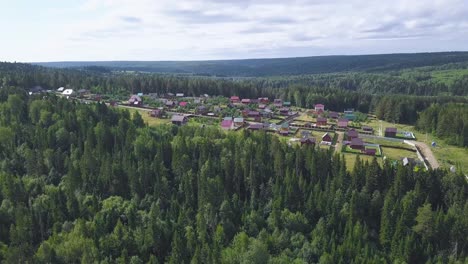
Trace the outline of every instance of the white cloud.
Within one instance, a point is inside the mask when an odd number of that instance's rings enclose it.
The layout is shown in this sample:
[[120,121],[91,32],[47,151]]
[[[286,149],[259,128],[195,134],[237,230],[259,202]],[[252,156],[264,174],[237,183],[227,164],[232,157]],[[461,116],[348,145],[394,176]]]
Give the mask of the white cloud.
[[[54,33],[43,37],[44,51],[38,54],[25,53],[18,50],[8,55],[23,60],[34,61],[55,60],[174,60],[209,59],[341,54],[404,52],[452,50],[466,50],[468,15],[468,7],[463,0],[403,0],[385,1],[345,0],[231,0],[88,0],[63,12],[68,16],[55,20],[60,22],[47,30]],[[0,59],[5,55],[0,50]]]

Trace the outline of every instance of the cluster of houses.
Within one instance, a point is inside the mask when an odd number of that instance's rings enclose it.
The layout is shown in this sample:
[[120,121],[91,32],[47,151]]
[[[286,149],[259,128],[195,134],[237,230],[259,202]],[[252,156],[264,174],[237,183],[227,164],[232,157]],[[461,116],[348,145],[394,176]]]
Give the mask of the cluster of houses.
[[233,130],[238,129],[244,126],[245,124],[244,118],[242,117],[235,117],[237,118],[229,117],[225,117],[221,122],[221,128],[224,130]]
[[361,151],[362,154],[374,156],[376,155],[377,151],[375,147],[370,147],[366,144],[364,142],[359,136],[359,134],[355,129],[351,129],[346,133],[346,137],[344,141],[343,140],[343,145],[348,146],[352,149]]
[[[302,136],[300,140],[299,141],[301,145],[311,145],[315,146],[317,141],[315,137],[311,137],[311,131],[304,130],[300,132]],[[330,146],[332,143],[333,138],[332,137],[330,133],[327,132],[322,135],[320,144],[322,145],[326,145]]]

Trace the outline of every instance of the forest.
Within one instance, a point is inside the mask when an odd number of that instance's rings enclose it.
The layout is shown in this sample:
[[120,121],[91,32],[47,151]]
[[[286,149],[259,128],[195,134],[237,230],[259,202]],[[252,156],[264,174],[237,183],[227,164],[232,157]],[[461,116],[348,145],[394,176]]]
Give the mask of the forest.
[[[138,112],[132,115],[126,110],[109,107],[102,103],[87,105],[49,95],[28,96],[24,89],[4,87],[0,92],[0,262],[5,263],[467,263],[468,256],[468,185],[464,175],[443,170],[426,171],[387,162],[363,162],[358,158],[354,168],[346,168],[343,158],[333,153],[308,146],[291,146],[264,132],[250,132],[226,133],[216,128],[204,127],[146,126]],[[432,106],[434,114],[427,113],[427,117],[446,115],[436,106]],[[463,110],[454,105],[447,115]]]
[[[291,76],[264,78],[214,78],[190,76],[140,73],[117,73],[98,66],[85,67],[81,69],[57,69],[19,63],[0,63],[0,87],[19,87],[30,89],[37,86],[54,90],[62,86],[78,90],[84,88],[98,94],[107,95],[126,101],[129,95],[137,92],[162,94],[180,92],[190,96],[199,96],[203,94],[228,97],[234,95],[244,98],[256,98],[260,97],[279,98],[286,100],[299,107],[312,108],[318,102],[326,105],[327,109],[340,112],[346,109],[354,109],[363,113],[374,113],[378,118],[389,122],[414,125],[418,122],[419,114],[434,104],[443,105],[451,103],[468,104],[468,71],[464,75],[464,64],[453,63],[439,66],[434,66],[405,70],[394,71],[384,74],[357,73]],[[455,141],[448,133],[437,133],[440,137],[455,145],[466,146],[467,136]],[[431,73],[446,74],[446,72],[461,72],[444,81],[430,78]],[[467,123],[458,118],[454,127],[462,127]],[[433,132],[437,131],[424,129],[419,125],[420,131]]]
[[451,104],[445,105],[435,104],[432,105],[421,113],[416,125],[419,130],[437,135],[438,137],[445,138],[447,142],[457,146],[468,147],[468,104]]
[[293,58],[252,59],[238,60],[184,61],[138,61],[62,62],[36,63],[39,65],[50,67],[71,68],[81,68],[89,66],[95,66],[107,68],[114,71],[132,71],[158,73],[183,74],[189,74],[207,76],[242,77],[269,77],[283,75],[305,75],[331,73],[354,72],[378,72],[395,71],[419,67],[440,67],[447,64],[464,63],[465,67],[468,60],[468,52],[440,52],[436,53],[388,54],[366,55],[332,56],[299,57]]

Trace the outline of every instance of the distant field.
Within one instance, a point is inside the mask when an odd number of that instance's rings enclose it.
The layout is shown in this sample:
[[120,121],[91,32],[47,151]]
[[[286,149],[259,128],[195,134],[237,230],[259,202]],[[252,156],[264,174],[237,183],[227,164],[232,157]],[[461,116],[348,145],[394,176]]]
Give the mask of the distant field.
[[457,79],[465,75],[468,75],[468,69],[454,69],[452,70],[448,70],[432,71],[431,74],[432,78],[438,81],[447,85],[451,85],[455,79]]

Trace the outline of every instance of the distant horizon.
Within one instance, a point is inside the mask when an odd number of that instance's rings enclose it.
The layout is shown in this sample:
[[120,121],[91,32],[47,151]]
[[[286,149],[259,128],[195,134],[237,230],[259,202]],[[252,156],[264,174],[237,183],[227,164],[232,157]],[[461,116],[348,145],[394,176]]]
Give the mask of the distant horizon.
[[222,61],[236,61],[259,60],[265,60],[305,58],[322,57],[342,57],[365,56],[392,55],[417,54],[429,54],[452,53],[463,53],[468,52],[468,50],[456,50],[452,51],[432,51],[410,52],[377,53],[348,54],[340,54],[318,55],[295,56],[275,57],[249,57],[243,58],[221,59],[191,60],[134,60],[130,59],[114,60],[68,60],[46,61],[5,61],[12,63],[16,62],[17,63],[38,64],[47,63],[69,63],[104,62],[199,62]]

